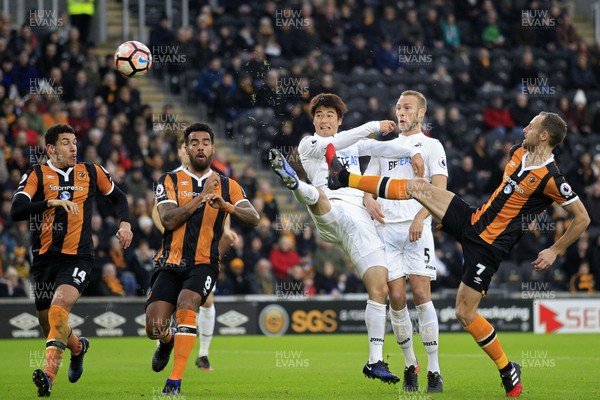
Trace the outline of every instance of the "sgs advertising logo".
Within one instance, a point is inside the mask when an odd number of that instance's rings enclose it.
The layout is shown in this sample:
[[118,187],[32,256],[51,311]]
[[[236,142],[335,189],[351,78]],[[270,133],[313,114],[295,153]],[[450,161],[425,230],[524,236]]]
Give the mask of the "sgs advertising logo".
[[291,320],[292,320],[291,327],[294,333],[303,333],[307,332],[316,333],[331,333],[337,331],[338,327],[337,314],[334,310],[327,309],[322,311],[318,310],[311,310],[307,311],[303,310],[297,310],[292,313]]

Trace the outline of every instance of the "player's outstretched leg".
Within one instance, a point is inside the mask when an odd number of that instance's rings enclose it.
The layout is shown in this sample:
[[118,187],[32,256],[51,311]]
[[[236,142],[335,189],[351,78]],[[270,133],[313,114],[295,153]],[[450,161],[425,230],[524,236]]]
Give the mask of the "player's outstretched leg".
[[152,361],[152,368],[155,372],[159,372],[163,370],[169,362],[170,356],[174,347],[175,337],[175,328],[168,328],[164,337],[158,340],[158,345],[153,356]]
[[209,307],[201,306],[199,312],[197,323],[200,341],[199,354],[195,361],[197,367],[202,370],[209,371],[213,370],[208,359],[210,344],[212,340],[214,329],[216,312],[214,304]]
[[83,372],[83,363],[84,357],[88,350],[90,346],[89,341],[86,337],[77,338],[79,350],[77,354],[72,352],[70,362],[68,373],[68,378],[71,383],[77,382],[81,376]]
[[269,161],[272,169],[280,178],[286,187],[293,191],[292,192],[297,200],[301,203],[309,206],[314,205],[319,201],[319,192],[315,187],[304,182],[299,179],[296,172],[289,164],[281,152],[274,148],[269,151]]
[[336,190],[345,187],[355,188],[387,199],[402,200],[406,200],[412,198],[408,195],[407,188],[408,179],[393,179],[388,177],[374,176],[363,176],[349,172],[340,162],[337,158],[335,148],[332,144],[328,144],[325,155],[329,170],[327,186],[332,190]]

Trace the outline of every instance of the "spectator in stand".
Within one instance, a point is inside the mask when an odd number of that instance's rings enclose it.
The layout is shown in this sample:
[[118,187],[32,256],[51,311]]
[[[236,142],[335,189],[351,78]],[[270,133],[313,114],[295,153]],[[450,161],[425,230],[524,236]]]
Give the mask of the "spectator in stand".
[[493,10],[489,10],[485,18],[485,22],[481,34],[481,38],[483,42],[483,45],[489,49],[499,48],[504,47],[506,41],[503,28],[500,21],[498,19],[498,14]]
[[419,47],[424,45],[425,40],[425,36],[423,28],[421,23],[418,19],[418,15],[416,9],[410,9],[406,11],[406,20],[402,23],[399,35],[398,36],[402,45],[411,46],[415,46]]
[[460,29],[456,23],[455,13],[449,12],[445,15],[445,19],[440,23],[444,42],[445,46],[452,49],[456,49],[461,46],[461,42]]
[[256,294],[260,294],[271,295],[275,294],[275,290],[276,284],[271,263],[268,259],[264,258],[258,261],[254,267],[255,273],[248,278],[252,286],[252,292]]
[[437,100],[442,104],[446,104],[450,102],[454,101],[455,94],[453,86],[453,81],[452,77],[448,73],[446,67],[443,65],[438,65],[436,68],[429,81],[429,89],[432,94],[433,99]]
[[579,37],[575,28],[572,23],[571,16],[566,12],[562,17],[560,21],[556,30],[557,41],[560,48],[568,51],[575,52],[577,48],[577,44],[579,40]]
[[383,14],[381,18],[378,23],[378,35],[380,39],[390,36],[390,33],[400,32],[402,27],[402,23],[397,14],[397,8],[391,5],[386,5],[383,10]]
[[488,105],[483,109],[483,119],[485,126],[489,131],[490,141],[492,141],[506,138],[508,141],[509,132],[515,125],[508,108],[504,105],[502,96],[499,94],[495,94]]
[[100,284],[99,291],[100,291],[99,295],[104,296],[125,296],[126,293],[121,282],[117,276],[117,270],[116,266],[112,263],[107,263],[102,266],[102,280]]
[[438,13],[436,9],[431,7],[426,10],[424,21],[424,31],[425,45],[430,48],[440,48],[444,47],[444,33],[441,26],[439,17]]
[[371,68],[375,66],[375,58],[371,46],[368,45],[367,41],[361,33],[357,33],[352,36],[350,46],[349,44],[348,59],[348,65],[353,69],[356,67],[361,67],[367,69]]
[[539,71],[534,64],[534,58],[533,54],[530,50],[526,50],[521,56],[521,59],[518,65],[514,67],[511,77],[511,87],[515,87],[520,91],[522,87],[526,87],[532,85],[539,86],[538,80],[539,78]]
[[211,168],[221,174],[227,177],[237,181],[237,176],[230,162],[227,160],[223,151],[217,151],[215,154],[211,164]]
[[340,26],[339,14],[334,2],[327,2],[322,9],[318,10],[315,16],[314,24],[322,42],[326,45],[340,45],[342,39],[340,36]]
[[282,236],[279,240],[277,245],[271,251],[269,257],[271,263],[273,267],[274,274],[277,281],[284,281],[289,279],[289,272],[292,267],[300,263],[300,258],[294,247],[292,240],[286,236]]
[[573,101],[573,107],[571,111],[571,115],[572,127],[573,131],[582,134],[586,135],[591,133],[591,121],[588,112],[587,103],[587,99],[584,91],[580,89],[575,94]]
[[375,65],[379,71],[380,71],[386,76],[393,76],[398,73],[400,68],[399,55],[397,47],[393,43],[390,37],[386,37],[377,48],[375,56]]
[[279,210],[278,205],[271,185],[268,181],[264,180],[260,182],[259,189],[256,196],[264,201],[264,214],[271,222],[276,221],[279,214]]
[[591,68],[588,63],[588,59],[587,55],[580,54],[576,57],[575,62],[572,68],[571,73],[571,80],[573,84],[574,88],[581,89],[587,93],[592,89],[597,89],[597,80]]
[[255,198],[258,185],[256,177],[256,169],[251,166],[246,166],[243,171],[241,176],[239,177],[238,182],[245,192],[248,198],[251,199]]
[[571,277],[569,291],[573,293],[581,292],[594,293],[596,288],[594,287],[595,281],[594,275],[590,271],[590,265],[588,261],[582,261],[580,265],[577,273]]
[[215,103],[217,89],[222,82],[223,78],[223,71],[221,65],[221,58],[216,57],[211,59],[207,66],[200,72],[196,89],[203,102],[213,108]]
[[477,197],[480,192],[479,180],[477,174],[477,172],[474,168],[472,156],[467,155],[462,157],[459,167],[454,170],[449,181],[448,190],[452,191],[463,198],[467,196]]
[[529,97],[525,94],[521,92],[517,92],[515,95],[514,100],[509,109],[511,117],[515,124],[515,128],[516,134],[522,132],[523,128],[527,126],[531,119],[532,112],[530,108],[529,101]]
[[339,294],[338,283],[339,277],[336,273],[335,265],[330,261],[325,261],[322,273],[318,272],[315,275],[315,282],[316,292],[319,294]]
[[493,69],[492,69],[489,51],[485,48],[481,48],[477,53],[477,59],[472,63],[470,76],[472,81],[477,88],[481,87],[487,82],[491,82],[495,81],[496,75]]
[[30,55],[28,51],[22,50],[18,55],[17,61],[14,65],[12,72],[12,77],[16,85],[20,95],[24,96],[30,93],[32,88],[32,81],[37,87],[39,84],[39,75],[37,69],[30,61]]

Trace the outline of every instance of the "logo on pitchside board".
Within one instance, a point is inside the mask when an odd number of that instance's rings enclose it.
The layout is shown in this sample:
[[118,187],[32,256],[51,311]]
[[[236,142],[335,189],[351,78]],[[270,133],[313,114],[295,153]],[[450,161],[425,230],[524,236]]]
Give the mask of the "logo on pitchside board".
[[9,320],[9,324],[19,329],[11,331],[14,338],[26,338],[39,337],[40,333],[38,329],[33,330],[38,326],[38,319],[34,316],[28,313],[22,313],[14,317]]
[[93,319],[94,323],[103,327],[96,330],[97,336],[123,336],[123,329],[118,327],[126,322],[125,318],[111,311],[108,311],[98,316]]
[[219,327],[219,334],[224,335],[242,335],[246,334],[246,328],[241,326],[250,320],[246,315],[234,310],[231,310],[221,315],[215,320],[221,324],[226,326],[224,327]]
[[289,327],[290,321],[288,313],[282,306],[274,304],[270,304],[262,310],[259,316],[259,327],[262,333],[268,336],[280,336],[286,333]]

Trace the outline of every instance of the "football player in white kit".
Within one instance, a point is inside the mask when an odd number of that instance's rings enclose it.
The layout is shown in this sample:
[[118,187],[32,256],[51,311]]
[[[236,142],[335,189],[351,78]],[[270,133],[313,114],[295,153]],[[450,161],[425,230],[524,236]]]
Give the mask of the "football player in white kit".
[[[208,358],[210,346],[214,331],[216,316],[216,312],[214,304],[214,295],[216,288],[215,284],[205,303],[200,306],[197,319],[198,334],[200,345],[199,350],[199,354],[195,361],[196,366],[201,370],[208,371],[214,370],[211,366]],[[238,239],[237,233],[230,228],[230,218],[226,218],[223,235],[219,244],[220,251],[223,252],[229,246],[234,244]],[[178,141],[178,156],[181,162],[181,166],[175,169],[173,172],[186,168],[189,164],[189,156],[185,148],[185,142],[182,134]],[[152,213],[152,218],[157,228],[163,234],[164,228],[161,222],[157,206],[155,201]],[[164,362],[153,362],[153,368],[159,371],[165,368]],[[170,352],[174,346],[166,346],[166,350]],[[161,357],[168,362],[169,357]]]
[[[406,280],[410,281],[413,299],[416,306],[421,337],[428,356],[428,385],[427,392],[442,392],[443,382],[438,360],[439,329],[437,315],[431,299],[430,281],[436,279],[434,239],[431,228],[431,216],[428,210],[415,200],[399,201],[379,198],[375,201],[371,194],[365,193],[364,203],[370,215],[375,221],[377,231],[385,246],[389,276],[390,316],[394,333],[404,355],[405,365],[403,389],[407,391],[418,391],[418,380],[419,364],[414,354],[412,336],[413,328],[407,307],[406,290]],[[402,93],[396,105],[396,112],[400,136],[391,142],[398,141],[406,146],[421,149],[425,164],[424,178],[436,186],[446,190],[448,174],[444,148],[438,140],[425,136],[420,129],[427,107],[426,99],[420,92],[408,90]],[[408,157],[372,157],[365,175],[379,175],[394,178],[411,179],[415,177]]]
[[413,166],[420,177],[423,173],[423,162],[419,149],[405,147],[400,144],[365,139],[368,135],[380,131],[386,134],[395,130],[395,123],[391,121],[373,121],[353,129],[338,133],[338,129],[342,122],[343,115],[348,111],[342,99],[334,94],[326,93],[315,96],[311,101],[309,106],[316,132],[313,136],[307,136],[301,140],[298,150],[302,164],[312,185],[299,180],[296,173],[277,149],[271,149],[269,158],[272,168],[302,204],[306,204],[322,239],[332,243],[339,243],[350,256],[359,273],[368,292],[365,319],[369,341],[369,359],[363,369],[364,376],[396,384],[400,378],[389,371],[388,364],[383,361],[383,344],[385,335],[387,286],[388,273],[383,242],[379,239],[374,225],[363,204],[363,193],[352,189],[332,191],[327,188],[328,165],[325,160],[325,152],[328,144],[333,143],[339,150],[338,154],[340,161],[346,164],[350,170],[360,173],[359,156],[366,155],[411,157]]

